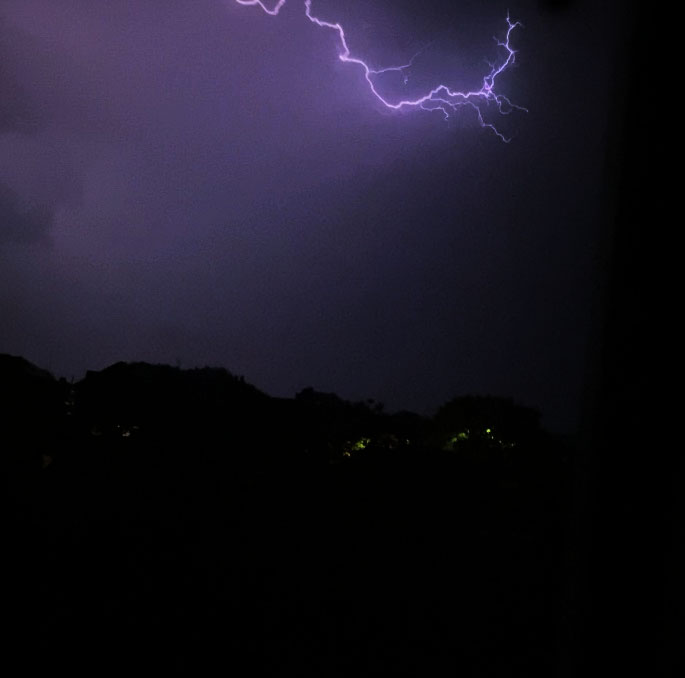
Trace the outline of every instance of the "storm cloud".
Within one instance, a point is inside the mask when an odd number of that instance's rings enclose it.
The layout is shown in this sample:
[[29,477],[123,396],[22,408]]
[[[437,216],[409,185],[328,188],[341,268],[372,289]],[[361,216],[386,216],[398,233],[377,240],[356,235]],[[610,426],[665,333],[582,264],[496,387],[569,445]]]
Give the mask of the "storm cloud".
[[505,121],[515,138],[507,146],[465,114],[446,124],[438,113],[391,114],[378,108],[360,85],[360,74],[335,60],[335,40],[306,22],[295,5],[276,20],[257,9],[214,0],[185,1],[4,0],[0,9],[0,351],[20,354],[61,376],[76,376],[123,359],[227,367],[273,395],[291,395],[307,385],[352,399],[374,397],[390,407],[429,411],[459,393],[495,393],[541,408],[554,427],[574,427],[596,278],[596,240],[602,217],[602,181],[610,94],[607,89],[620,41],[606,14],[583,7],[562,20],[540,14],[536,3],[427,3],[425,12],[412,3],[320,2],[322,9],[357,29],[355,46],[382,62],[399,63],[438,29],[431,64],[455,48],[450,67],[477,84],[485,59],[494,57],[492,36],[505,28],[507,9],[527,26],[517,35],[518,65],[503,81],[504,90],[531,112]]

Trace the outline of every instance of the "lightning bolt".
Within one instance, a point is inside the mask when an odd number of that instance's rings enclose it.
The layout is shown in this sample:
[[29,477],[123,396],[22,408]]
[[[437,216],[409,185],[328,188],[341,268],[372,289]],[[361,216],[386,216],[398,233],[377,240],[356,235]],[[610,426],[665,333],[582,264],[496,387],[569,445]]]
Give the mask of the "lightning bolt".
[[[485,120],[483,113],[485,108],[492,106],[502,115],[508,115],[514,110],[527,112],[526,108],[512,103],[506,96],[495,91],[496,79],[515,63],[516,52],[511,45],[511,34],[517,28],[522,26],[521,22],[511,20],[507,14],[507,29],[504,40],[494,39],[502,52],[502,58],[495,62],[489,63],[490,71],[483,77],[480,89],[468,91],[457,91],[444,84],[439,84],[421,96],[409,99],[390,100],[381,94],[376,87],[376,76],[391,72],[398,72],[403,76],[405,84],[408,78],[405,71],[411,67],[420,52],[415,55],[407,64],[382,68],[372,68],[367,62],[351,53],[343,26],[317,17],[312,12],[312,0],[304,0],[306,18],[318,27],[334,31],[337,35],[339,47],[338,57],[341,62],[357,66],[363,71],[364,77],[372,94],[382,105],[391,110],[418,109],[429,111],[441,111],[446,120],[463,106],[471,107],[475,112],[480,126],[490,130],[506,143],[510,141],[495,125]],[[234,0],[239,4],[245,6],[258,6],[268,15],[277,16],[288,0],[277,0],[276,4],[270,9],[263,0]]]

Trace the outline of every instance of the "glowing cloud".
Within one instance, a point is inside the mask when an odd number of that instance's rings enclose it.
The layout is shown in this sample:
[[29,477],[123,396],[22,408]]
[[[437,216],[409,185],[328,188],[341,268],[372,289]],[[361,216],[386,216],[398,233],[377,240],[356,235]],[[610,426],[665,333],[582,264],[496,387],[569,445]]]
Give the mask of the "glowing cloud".
[[[423,94],[415,98],[392,100],[383,95],[378,91],[375,80],[378,75],[390,72],[398,72],[402,73],[413,65],[416,55],[407,64],[377,69],[370,66],[367,62],[351,53],[343,26],[320,18],[312,13],[312,0],[304,0],[305,14],[308,20],[317,26],[337,33],[339,45],[338,57],[342,62],[355,65],[362,69],[370,90],[379,102],[389,109],[396,110],[416,108],[427,111],[441,111],[446,120],[461,107],[468,106],[475,111],[481,127],[490,129],[505,142],[510,141],[493,124],[484,120],[483,110],[492,105],[500,115],[507,115],[513,110],[528,110],[513,103],[504,95],[496,92],[495,88],[497,77],[515,63],[516,52],[511,46],[511,34],[521,23],[512,21],[507,15],[507,29],[504,41],[496,40],[503,57],[490,65],[490,70],[483,78],[480,88],[468,91],[453,90],[447,84],[439,84]],[[238,4],[246,6],[258,6],[268,15],[277,16],[288,0],[279,0],[270,7],[261,0],[235,0]]]

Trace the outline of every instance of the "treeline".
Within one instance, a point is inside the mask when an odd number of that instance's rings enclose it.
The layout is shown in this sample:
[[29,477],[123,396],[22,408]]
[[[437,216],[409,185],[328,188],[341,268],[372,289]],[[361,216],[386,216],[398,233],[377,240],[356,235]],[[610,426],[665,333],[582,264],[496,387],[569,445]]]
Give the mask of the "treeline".
[[182,369],[165,365],[120,362],[98,372],[90,371],[77,384],[58,379],[20,357],[0,355],[0,403],[5,421],[5,464],[44,466],[99,449],[124,453],[135,451],[139,461],[198,463],[208,462],[235,467],[283,467],[304,465],[421,462],[455,460],[495,464],[503,468],[525,467],[531,473],[534,466],[562,461],[569,450],[540,426],[540,413],[505,398],[490,396],[460,396],[442,405],[434,417],[423,417],[411,412],[386,413],[382,404],[372,400],[353,402],[308,387],[291,399],[273,398],[223,368]]
[[203,671],[217,665],[250,665],[258,675],[368,675],[551,675],[554,669],[561,558],[565,520],[566,448],[541,428],[539,414],[503,398],[466,396],[447,402],[433,417],[387,412],[377,401],[352,402],[307,388],[291,399],[272,398],[224,369],[182,369],[161,365],[118,363],[71,385],[21,358],[0,355],[0,406],[2,413],[2,457],[13,513],[5,543],[10,556],[8,618],[13,620],[11,648],[37,671],[62,665],[92,668],[104,662],[123,670],[134,662],[150,671]]

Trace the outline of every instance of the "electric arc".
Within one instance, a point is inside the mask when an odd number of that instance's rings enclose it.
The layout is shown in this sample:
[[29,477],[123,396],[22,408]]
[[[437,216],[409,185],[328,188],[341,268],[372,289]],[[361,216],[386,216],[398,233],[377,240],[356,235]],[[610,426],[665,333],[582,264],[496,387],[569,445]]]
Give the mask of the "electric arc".
[[[339,46],[338,58],[342,62],[356,66],[362,70],[366,82],[373,96],[385,107],[392,110],[417,109],[428,111],[439,111],[447,119],[461,108],[469,107],[475,111],[480,126],[489,129],[505,142],[511,141],[495,125],[484,118],[484,111],[493,107],[498,114],[507,115],[515,110],[527,112],[527,109],[514,103],[505,95],[496,91],[496,82],[499,76],[513,65],[516,59],[516,52],[511,45],[511,35],[515,29],[522,26],[521,22],[511,20],[507,15],[507,29],[503,40],[495,38],[500,55],[499,59],[489,64],[491,70],[483,77],[479,89],[461,91],[452,89],[448,84],[439,83],[420,96],[409,98],[390,99],[379,92],[376,80],[380,75],[392,72],[406,73],[413,65],[418,53],[407,64],[380,68],[374,68],[363,59],[351,53],[344,28],[340,23],[325,20],[312,13],[312,0],[304,0],[305,17],[318,27],[336,32]],[[278,0],[270,7],[262,0],[234,0],[239,4],[245,6],[258,6],[268,15],[277,17],[288,0]]]

